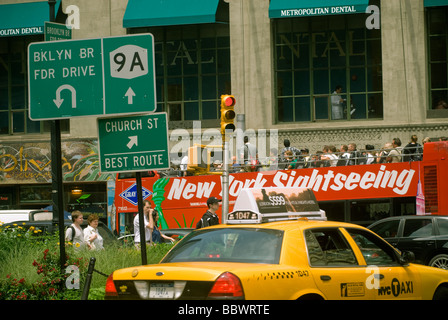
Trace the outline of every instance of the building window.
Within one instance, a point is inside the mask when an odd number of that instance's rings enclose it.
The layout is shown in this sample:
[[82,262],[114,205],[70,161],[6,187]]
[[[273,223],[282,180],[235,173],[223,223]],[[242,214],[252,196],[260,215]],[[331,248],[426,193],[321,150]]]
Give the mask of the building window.
[[[27,66],[27,51],[28,45],[32,42],[42,41],[42,36],[38,36],[10,37],[0,38],[0,135],[31,134],[50,132],[50,127],[48,123],[43,121],[33,121],[28,118],[28,99]],[[69,120],[61,120],[61,131],[68,131],[69,124]]]
[[[380,30],[370,30],[365,27],[366,16],[361,14],[352,15],[313,17],[308,18],[274,19],[276,96],[277,102],[277,122],[300,122],[342,120],[356,120],[378,118],[383,118],[381,39]],[[340,95],[333,94],[338,86],[342,87]]]
[[218,24],[210,25],[177,26],[137,29],[133,29],[132,33],[149,32],[154,35],[155,43],[155,58],[157,101],[157,112],[167,112],[171,123],[175,122],[182,123],[184,128],[189,126],[183,121],[196,120],[203,120],[202,124],[207,126],[207,120],[215,120],[209,123],[214,126],[220,117],[219,109],[220,95],[231,93],[230,80],[230,41],[228,25]]
[[430,89],[430,109],[447,109],[448,95],[448,28],[447,24],[448,14],[448,7],[427,8],[427,22],[428,46]]

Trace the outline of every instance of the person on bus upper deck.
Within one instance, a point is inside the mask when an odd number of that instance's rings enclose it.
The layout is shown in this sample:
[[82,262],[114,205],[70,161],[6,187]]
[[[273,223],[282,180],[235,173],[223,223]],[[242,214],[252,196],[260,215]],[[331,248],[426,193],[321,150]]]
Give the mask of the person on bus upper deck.
[[401,140],[398,138],[393,138],[392,141],[392,148],[389,152],[389,156],[387,158],[387,162],[392,163],[396,163],[401,162]]
[[280,153],[281,161],[283,162],[285,161],[285,157],[284,156],[286,151],[291,151],[293,154],[293,159],[294,159],[301,155],[301,151],[297,148],[296,147],[292,147],[291,148],[289,139],[284,139],[284,147],[281,151]]
[[396,163],[401,162],[401,156],[400,152],[396,149],[394,143],[390,144],[386,144],[390,149],[387,156],[386,161],[388,163]]
[[257,171],[258,169],[256,166],[257,161],[258,157],[258,152],[256,146],[250,143],[249,140],[248,136],[244,136],[244,145],[240,148],[239,149],[239,155],[240,163],[244,163],[244,169],[246,172]]
[[370,145],[366,145],[365,150],[366,148],[366,155],[367,159],[366,164],[373,164],[378,163],[375,161],[377,161],[375,153],[375,148],[374,146],[369,144]]
[[321,157],[321,159],[325,161],[325,166],[335,167],[337,165],[338,159],[337,155],[335,154],[336,152],[336,147],[331,145],[329,146],[324,146],[323,150],[324,154]]
[[411,141],[405,146],[402,153],[403,153],[403,160],[404,162],[413,161],[419,161],[422,159],[423,147],[418,143],[418,139],[417,135],[412,135],[411,137]]
[[350,143],[348,146],[348,152],[350,153],[350,157],[348,163],[348,165],[354,165],[363,164],[365,163],[365,159],[362,159],[362,155],[357,149],[357,145],[354,143]]
[[208,210],[205,212],[201,219],[197,224],[196,227],[197,229],[206,227],[219,224],[219,218],[216,213],[216,212],[219,208],[219,204],[222,200],[215,197],[209,197],[207,201]]
[[348,165],[349,157],[350,159],[350,154],[348,151],[348,146],[346,145],[341,145],[340,149],[340,153],[338,157],[337,167],[338,166],[344,166]]

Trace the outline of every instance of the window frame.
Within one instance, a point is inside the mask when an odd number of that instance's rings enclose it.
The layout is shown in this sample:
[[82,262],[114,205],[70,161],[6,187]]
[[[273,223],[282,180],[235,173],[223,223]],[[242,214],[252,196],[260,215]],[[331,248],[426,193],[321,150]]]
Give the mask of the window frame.
[[[331,16],[300,18],[289,18],[275,19],[273,23],[273,66],[275,85],[274,91],[275,107],[275,116],[274,120],[276,124],[338,121],[344,121],[383,120],[383,88],[381,79],[382,69],[381,53],[378,59],[369,60],[368,56],[377,51],[374,46],[372,50],[368,52],[368,44],[376,42],[381,45],[381,34],[378,30],[372,31],[363,28],[363,39],[353,38],[354,33],[360,30],[350,20],[354,15],[345,16]],[[360,118],[351,117],[350,112],[346,112],[341,119],[333,120],[331,113],[331,98],[336,85],[331,79],[331,73],[340,71],[345,74],[345,79],[337,83],[343,86],[343,95],[348,100],[345,104],[351,104],[351,99],[362,98],[365,104],[363,108],[365,115]],[[345,58],[344,66],[340,67],[331,64],[331,57],[327,58],[327,66],[318,66],[313,61],[317,45],[327,45],[326,51],[329,56],[333,53],[327,48],[332,44],[331,39],[333,32],[330,25],[337,23],[342,18],[344,22],[344,27],[338,31],[345,34],[345,39],[338,39],[338,45],[342,42]],[[328,77],[328,92],[316,92],[315,85],[315,72],[325,72]],[[307,74],[309,82],[308,93],[295,94],[296,86],[295,80],[300,73]],[[351,84],[351,79],[355,79],[354,70],[363,68],[364,91],[352,91]],[[362,42],[364,51],[362,64],[350,61],[353,55],[347,54],[349,52],[354,52],[353,44]],[[294,65],[303,46],[309,47],[305,54],[308,58],[308,67],[303,67]],[[283,87],[280,82],[284,79],[278,75],[290,73],[291,85],[290,92],[284,94],[280,92]],[[291,68],[285,69],[278,64],[285,53],[283,48],[289,47],[290,51]],[[314,31],[312,25],[322,23],[326,24],[327,28],[320,32],[326,34],[326,41],[317,41],[315,34],[319,34],[319,29]],[[376,99],[381,106],[381,111],[376,115],[371,111],[376,108],[369,108],[369,100],[376,95],[381,97]],[[382,90],[369,90],[369,73],[372,79],[376,76],[380,78],[377,84]],[[326,117],[320,117],[317,113],[316,99],[322,100],[321,107],[326,110]],[[289,104],[289,116],[281,115],[281,111],[288,102]],[[301,110],[298,106],[300,99],[305,106],[309,104],[309,108],[304,107]],[[299,35],[305,38],[304,43],[299,39]],[[379,54],[383,50],[379,47]],[[300,25],[306,25],[305,29]]]
[[[46,134],[50,133],[50,123],[47,121],[34,121],[28,118],[29,111],[28,72],[28,61],[27,48],[30,43],[43,41],[43,35],[28,35],[30,36],[12,37],[0,37],[0,71],[6,70],[5,75],[6,81],[0,82],[0,92],[5,92],[7,97],[6,100],[6,108],[0,110],[0,119],[7,119],[5,126],[8,129],[2,132],[0,126],[0,136],[13,135]],[[69,132],[69,120],[63,119],[61,122],[61,132]],[[23,103],[16,104],[13,100],[15,95],[21,95]],[[14,77],[14,66],[20,66],[19,77]]]
[[[220,95],[231,93],[230,44],[230,29],[228,24],[196,24],[198,25],[137,28],[130,29],[131,34],[146,33],[154,34],[155,48],[155,54],[157,105],[156,112],[168,112],[169,128],[193,128],[193,121],[200,120],[203,127],[216,127],[220,118]],[[188,59],[196,60],[195,64],[197,68],[196,72],[190,73],[182,61],[186,56],[179,55],[181,45],[185,45],[184,54],[189,55]],[[205,91],[204,87],[207,83],[207,78],[214,78],[216,97],[205,97]],[[188,99],[186,89],[189,79],[195,79],[197,92],[190,91],[196,95],[197,99]],[[213,52],[214,71],[210,72],[203,64],[209,61],[201,55],[206,52]],[[179,74],[172,73],[169,69],[170,61],[176,61],[179,65]],[[211,112],[217,116],[208,118],[205,111],[213,106],[215,110]],[[220,68],[220,57],[228,56],[228,60]],[[196,110],[189,110],[188,105],[197,104]],[[187,117],[194,111],[198,114],[192,118]],[[214,45],[210,47],[210,39],[214,39]],[[190,47],[193,41],[196,47]],[[204,45],[202,40],[209,41]]]

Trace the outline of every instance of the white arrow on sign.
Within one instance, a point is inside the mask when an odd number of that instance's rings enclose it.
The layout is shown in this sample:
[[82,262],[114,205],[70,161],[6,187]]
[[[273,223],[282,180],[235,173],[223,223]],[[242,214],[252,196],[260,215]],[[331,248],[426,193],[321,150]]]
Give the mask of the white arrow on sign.
[[129,144],[128,142],[127,146],[130,150],[134,145],[137,146],[138,146],[138,136],[129,136],[128,138],[130,139]]
[[126,96],[128,97],[128,104],[133,104],[133,97],[136,95],[130,86],[125,95]]
[[62,104],[64,100],[65,99],[61,99],[61,91],[65,89],[67,89],[71,91],[72,95],[72,108],[76,108],[76,90],[71,85],[65,84],[58,87],[58,89],[56,91],[56,99],[53,99],[54,102],[58,109],[59,109]]

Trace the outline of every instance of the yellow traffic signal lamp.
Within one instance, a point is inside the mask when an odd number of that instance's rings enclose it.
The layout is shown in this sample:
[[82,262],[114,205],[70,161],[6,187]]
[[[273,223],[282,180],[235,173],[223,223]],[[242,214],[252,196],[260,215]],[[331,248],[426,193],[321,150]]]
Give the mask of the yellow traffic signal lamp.
[[236,115],[236,114],[234,110],[235,103],[235,99],[233,95],[222,95],[221,98],[221,133],[224,137],[225,136],[226,130],[231,130],[232,132],[236,129],[234,122]]

